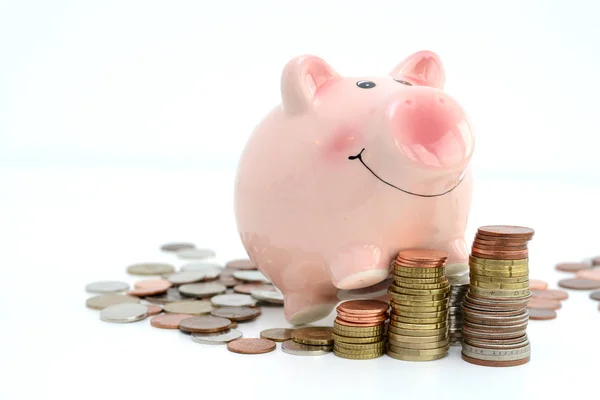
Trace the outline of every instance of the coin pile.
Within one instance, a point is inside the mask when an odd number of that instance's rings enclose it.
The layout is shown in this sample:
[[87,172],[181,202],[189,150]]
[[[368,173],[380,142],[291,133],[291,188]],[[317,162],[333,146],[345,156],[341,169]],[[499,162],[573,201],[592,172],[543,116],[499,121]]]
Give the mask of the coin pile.
[[388,318],[388,313],[389,305],[385,302],[374,300],[353,300],[341,303],[336,309],[338,315],[334,321],[333,334],[333,354],[339,357],[349,359],[371,359],[383,356],[385,349],[385,323]]
[[449,349],[448,312],[450,285],[445,276],[445,265],[448,255],[442,251],[421,249],[402,250],[398,255],[394,263],[394,282],[388,291],[390,298],[392,310],[387,335],[388,341],[386,354],[391,357],[407,361],[430,361],[446,357]]
[[[332,351],[334,341],[331,327],[307,327],[294,330],[291,333],[291,339],[283,342],[281,347],[283,352],[294,355],[307,356],[314,356],[327,354]],[[261,337],[265,333],[261,333]]]
[[473,245],[470,260],[470,288],[463,302],[464,317],[462,359],[473,364],[497,367],[522,365],[530,361],[530,345],[526,332],[529,316],[526,307],[531,297],[529,286],[528,254],[527,245],[535,233],[531,228],[512,226],[483,226],[478,229]]
[[455,346],[462,346],[462,332],[464,317],[462,306],[463,300],[470,286],[468,273],[461,275],[451,276],[447,277],[450,284],[449,307],[449,314],[448,318],[449,328],[450,345]]

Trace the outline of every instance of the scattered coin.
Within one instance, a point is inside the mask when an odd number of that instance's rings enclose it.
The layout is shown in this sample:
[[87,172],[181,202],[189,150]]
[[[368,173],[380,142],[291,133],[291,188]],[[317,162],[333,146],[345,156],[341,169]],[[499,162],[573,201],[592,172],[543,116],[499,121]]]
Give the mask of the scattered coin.
[[168,313],[185,314],[198,315],[207,314],[211,312],[213,308],[210,301],[206,300],[186,300],[184,301],[179,301],[168,303],[164,306],[164,310]]
[[144,305],[136,303],[122,303],[118,304],[115,304],[108,306],[101,310],[100,315],[100,320],[107,322],[123,323],[139,321],[145,318],[148,312],[148,308]]
[[260,308],[248,307],[218,307],[211,312],[211,316],[226,318],[230,320],[239,322],[246,321],[254,319],[259,316],[261,312]]
[[236,279],[247,282],[259,282],[270,283],[270,280],[259,271],[237,271],[232,274]]
[[550,309],[536,308],[528,308],[529,312],[529,319],[534,320],[548,320],[556,318],[557,314],[555,310]]
[[295,329],[277,328],[273,328],[271,329],[264,330],[260,333],[260,337],[262,338],[271,340],[275,342],[283,342],[288,340],[292,338],[292,333]]
[[251,296],[256,299],[266,302],[276,304],[284,304],[284,300],[283,293],[276,289],[274,290],[254,290],[251,292]]
[[561,308],[561,304],[560,301],[551,299],[539,298],[532,297],[529,301],[527,305],[527,308],[532,309],[532,308],[551,309],[555,310]]
[[578,271],[576,274],[576,278],[585,279],[595,280],[600,281],[600,267],[595,267],[590,269]]
[[591,266],[589,263],[581,262],[562,262],[564,263],[560,263],[556,264],[555,269],[559,271],[566,272],[575,272],[591,268]]
[[86,285],[85,290],[91,293],[112,293],[125,291],[129,289],[129,285],[125,282],[117,281],[98,281]]
[[333,329],[332,327],[307,327],[305,328],[296,329],[292,333],[292,339],[296,342],[303,344],[310,345],[334,345],[334,340],[332,335]]
[[261,290],[274,291],[276,290],[274,286],[270,284],[262,283],[243,283],[235,286],[234,289],[235,292],[243,294],[251,294],[252,291],[257,290]]
[[562,290],[550,289],[545,290],[532,290],[532,298],[548,299],[555,300],[566,300],[569,296],[567,292]]
[[600,301],[600,291],[595,291],[590,294],[590,298],[594,300]]
[[221,274],[218,281],[219,283],[228,287],[234,287],[243,283],[242,281],[235,279],[232,275],[228,276],[224,276]]
[[176,252],[185,249],[192,249],[196,247],[193,243],[185,242],[171,242],[173,243],[169,243],[163,244],[160,248],[161,250],[167,252]]
[[189,298],[183,296],[177,288],[169,288],[165,294],[155,296],[145,297],[145,300],[154,303],[165,304],[178,301],[189,300]]
[[166,286],[171,287],[172,285],[168,280],[164,279],[148,279],[144,280],[138,281],[134,283],[134,288],[138,289],[142,289],[156,287],[162,287],[166,285]]
[[547,282],[540,280],[532,279],[530,280],[529,281],[529,286],[530,290],[545,290],[549,287],[548,286]]
[[169,282],[175,285],[179,285],[191,283],[198,282],[206,278],[207,274],[201,271],[181,271],[170,275],[168,278]]
[[180,270],[184,272],[191,271],[204,272],[206,280],[214,279],[220,276],[223,272],[223,268],[220,264],[209,262],[191,262],[193,263],[188,263],[181,266]]
[[208,315],[192,317],[182,320],[179,325],[179,329],[185,332],[194,333],[214,333],[228,330],[232,321],[228,319],[216,317]]
[[191,249],[182,249],[176,252],[177,256],[182,259],[205,259],[214,258],[216,255],[214,251],[210,249],[201,249],[195,248]]
[[229,261],[226,265],[226,269],[227,268],[242,270],[256,270],[257,268],[256,264],[250,260],[248,259],[236,259],[238,260],[233,260]]
[[587,279],[583,279],[571,278],[569,279],[564,279],[559,281],[558,284],[561,287],[569,289],[578,290],[585,290],[600,289],[600,281],[598,281]]
[[251,307],[256,305],[256,300],[249,295],[237,294],[221,294],[223,295],[218,295],[211,298],[212,305],[219,307],[230,306],[249,306]]
[[219,283],[215,282],[204,282],[202,283],[195,283],[185,284],[179,287],[179,290],[183,295],[191,297],[208,297],[223,293],[227,290],[227,287]]
[[283,352],[294,355],[303,356],[316,356],[323,355],[327,354],[331,352],[333,348],[332,346],[326,346],[308,345],[299,343],[292,340],[288,340],[283,342],[281,348]]
[[148,309],[147,316],[153,316],[159,314],[163,311],[163,308],[161,306],[153,304],[144,304],[147,308]]
[[591,261],[592,265],[596,266],[600,266],[600,256],[597,256],[591,259]]
[[179,325],[182,320],[192,317],[192,315],[186,314],[173,314],[168,313],[166,314],[161,314],[156,316],[151,319],[151,326],[164,329],[179,329]]
[[105,294],[88,298],[86,302],[86,306],[93,309],[101,310],[109,306],[117,304],[126,303],[139,303],[139,298],[131,296],[126,295],[110,294]]
[[192,340],[198,343],[205,344],[224,344],[231,341],[242,337],[242,332],[236,329],[229,329],[228,331],[209,334],[201,333],[192,333],[191,336]]
[[154,286],[150,286],[143,288],[135,288],[127,292],[127,294],[132,296],[143,297],[156,295],[164,293],[172,286],[169,282],[164,283],[163,282],[161,286],[157,281]]
[[250,338],[244,339],[238,339],[228,342],[227,347],[229,351],[241,354],[260,354],[267,353],[273,351],[276,347],[276,343],[268,339]]
[[127,267],[127,273],[131,275],[141,275],[139,276],[155,275],[170,274],[176,271],[172,265],[164,263],[137,263],[139,264],[134,264]]

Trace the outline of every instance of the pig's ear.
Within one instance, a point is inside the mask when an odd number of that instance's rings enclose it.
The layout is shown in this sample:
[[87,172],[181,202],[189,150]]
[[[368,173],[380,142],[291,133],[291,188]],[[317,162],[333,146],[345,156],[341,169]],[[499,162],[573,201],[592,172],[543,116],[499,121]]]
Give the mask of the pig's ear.
[[409,56],[396,67],[390,74],[390,75],[396,79],[406,78],[418,85],[428,86],[443,89],[445,81],[445,71],[441,61],[438,55],[430,51],[420,51]]
[[312,106],[321,88],[332,81],[337,79],[341,76],[336,72],[323,60],[315,56],[306,55],[294,58],[286,65],[283,71],[281,81],[281,90],[283,106],[287,113],[299,115],[306,113]]

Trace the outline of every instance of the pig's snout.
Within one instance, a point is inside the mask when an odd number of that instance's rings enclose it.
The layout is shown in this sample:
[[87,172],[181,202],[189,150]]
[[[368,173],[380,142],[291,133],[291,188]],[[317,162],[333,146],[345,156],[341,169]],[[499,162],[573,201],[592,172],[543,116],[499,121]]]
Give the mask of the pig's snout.
[[441,91],[430,87],[413,87],[394,97],[387,109],[387,114],[393,139],[397,147],[411,160],[433,167],[451,168],[461,166],[470,158],[473,147],[473,137],[465,113],[460,105],[452,98]]

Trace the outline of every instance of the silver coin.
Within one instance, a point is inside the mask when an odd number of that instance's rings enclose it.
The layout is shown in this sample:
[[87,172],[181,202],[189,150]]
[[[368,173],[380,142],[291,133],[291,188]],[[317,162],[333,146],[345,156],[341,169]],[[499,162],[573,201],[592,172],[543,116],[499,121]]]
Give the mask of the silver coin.
[[148,302],[159,304],[165,304],[177,301],[189,300],[189,298],[183,296],[180,292],[178,288],[169,288],[166,293],[160,295],[145,297]]
[[175,270],[173,266],[165,263],[160,263],[148,262],[146,263],[141,263],[130,265],[127,269],[127,273],[131,275],[141,275],[139,276],[156,275],[169,274],[174,272]]
[[232,340],[242,337],[242,332],[236,329],[229,329],[228,331],[214,334],[192,333],[191,335],[192,341],[203,344],[224,344]]
[[175,285],[179,285],[184,284],[196,282],[200,281],[206,278],[206,273],[199,271],[181,271],[183,272],[178,272],[171,275],[167,278],[169,281]]
[[98,281],[86,285],[85,290],[91,293],[111,293],[120,292],[128,290],[130,286],[126,282],[116,281]]
[[278,290],[254,290],[249,294],[255,299],[271,303],[278,304],[284,304],[284,298],[282,293]]
[[100,312],[100,319],[106,322],[125,323],[138,321],[144,319],[147,315],[148,309],[145,305],[136,303],[123,303],[111,305],[105,308]]
[[217,263],[211,262],[193,262],[187,263],[182,265],[180,269],[182,271],[201,271],[207,273],[207,279],[213,279],[219,276],[223,270],[223,266]]
[[192,243],[188,242],[171,242],[161,245],[160,249],[163,251],[168,252],[175,252],[179,251],[183,249],[189,249],[197,247]]
[[482,360],[495,361],[508,361],[519,360],[530,356],[531,352],[529,344],[521,348],[502,350],[497,350],[477,348],[473,346],[463,343],[463,350],[462,351],[466,356]]
[[242,271],[237,271],[233,273],[234,278],[244,281],[249,282],[260,282],[271,283],[271,281],[263,274],[260,271],[254,270],[245,271],[247,270],[240,270]]
[[216,282],[203,282],[201,283],[193,283],[181,285],[179,288],[179,290],[183,295],[191,297],[208,297],[223,293],[225,292],[227,288],[226,286]]
[[229,306],[256,306],[256,300],[252,296],[243,294],[222,294],[210,298],[213,305],[218,307]]
[[176,252],[177,256],[182,259],[207,259],[214,258],[216,255],[214,251],[210,249],[200,249],[194,248],[192,249],[183,249]]
[[298,343],[291,340],[284,341],[281,346],[282,351],[289,354],[300,356],[316,356],[328,354],[333,350],[333,346],[329,346],[307,345]]
[[91,297],[86,300],[86,306],[93,309],[100,310],[112,305],[124,303],[138,303],[141,301],[138,297],[126,295],[114,294],[105,294]]

